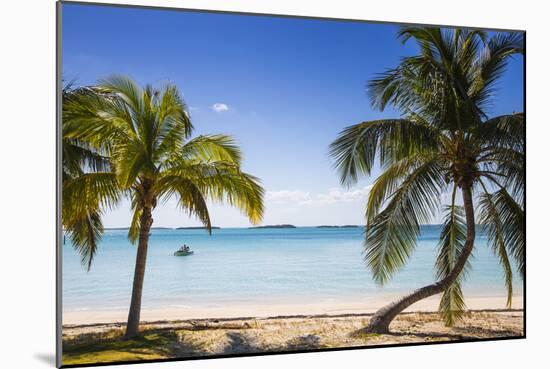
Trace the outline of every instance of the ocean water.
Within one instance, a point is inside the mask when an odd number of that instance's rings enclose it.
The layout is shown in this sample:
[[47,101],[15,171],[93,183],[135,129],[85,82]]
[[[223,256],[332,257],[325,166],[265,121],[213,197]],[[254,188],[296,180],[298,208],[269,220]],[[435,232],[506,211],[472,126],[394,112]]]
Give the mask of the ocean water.
[[[434,281],[434,262],[440,226],[423,226],[416,250],[406,267],[397,273],[390,283],[381,288],[375,284],[362,259],[362,228],[325,228],[303,227],[291,229],[258,229],[230,228],[214,230],[210,237],[204,230],[153,230],[150,240],[143,296],[142,308],[183,307],[217,307],[231,304],[284,302],[289,300],[309,302],[339,300],[405,292]],[[63,247],[63,307],[65,311],[104,309],[126,309],[129,305],[136,249],[127,239],[125,230],[107,230],[104,235],[90,272],[81,266],[79,256],[68,240]],[[472,268],[465,283],[465,292],[470,295],[501,296],[505,294],[502,269],[488,246],[486,237],[478,231],[472,262]],[[174,257],[173,252],[184,242],[196,253],[186,257]],[[515,292],[522,293],[522,281],[516,273],[514,280]]]

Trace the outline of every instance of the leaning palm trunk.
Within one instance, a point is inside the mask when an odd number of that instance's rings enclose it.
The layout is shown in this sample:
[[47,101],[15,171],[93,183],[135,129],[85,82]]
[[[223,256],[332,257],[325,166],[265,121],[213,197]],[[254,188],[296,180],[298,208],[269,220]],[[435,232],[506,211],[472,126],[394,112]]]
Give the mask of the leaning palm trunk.
[[[523,51],[523,35],[519,33],[499,33],[489,37],[484,31],[457,29],[452,31],[433,27],[404,26],[398,33],[402,41],[415,40],[420,52],[416,55],[403,58],[397,67],[388,70],[369,82],[368,89],[373,107],[382,110],[390,104],[400,112],[402,118],[366,121],[345,128],[330,146],[330,153],[340,174],[341,183],[348,186],[356,183],[362,175],[370,176],[377,160],[382,172],[372,185],[365,212],[368,230],[365,235],[365,261],[378,285],[387,284],[394,274],[407,263],[416,246],[421,224],[431,222],[435,215],[443,211],[444,219],[435,265],[437,282],[419,289],[376,312],[365,331],[386,333],[395,316],[419,300],[442,293],[439,310],[448,327],[460,320],[466,307],[461,287],[462,277],[468,269],[475,236],[474,195],[479,209],[479,223],[485,227],[489,244],[503,267],[508,298],[507,307],[511,306],[512,292],[512,277],[511,258],[515,258],[520,274],[524,275],[524,204],[525,122],[523,113],[489,117],[486,108],[493,95],[495,85],[505,68],[508,58]],[[456,206],[455,195],[458,188],[462,190],[464,206]],[[442,195],[452,189],[451,204],[441,204]]]
[[475,236],[475,221],[471,189],[471,185],[465,185],[462,190],[467,227],[467,236],[464,248],[451,272],[444,278],[435,283],[429,285],[418,289],[394,302],[387,305],[377,311],[370,320],[368,325],[364,330],[368,333],[388,333],[390,324],[395,317],[404,310],[413,304],[421,300],[443,292],[453,284],[461,274],[473,248]]
[[150,231],[153,221],[152,215],[150,207],[144,207],[140,220],[140,230],[135,269],[132,293],[125,337],[130,338],[137,336],[139,331],[139,327],[141,307],[141,302],[145,272],[148,244]]

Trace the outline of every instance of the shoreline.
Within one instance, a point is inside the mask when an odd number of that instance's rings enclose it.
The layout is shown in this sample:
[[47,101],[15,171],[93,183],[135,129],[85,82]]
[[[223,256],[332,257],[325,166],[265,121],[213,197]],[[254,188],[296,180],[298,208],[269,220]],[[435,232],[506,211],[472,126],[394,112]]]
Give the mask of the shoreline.
[[345,348],[418,343],[426,343],[524,337],[524,310],[470,310],[452,327],[446,327],[438,312],[407,312],[398,314],[392,323],[390,333],[384,334],[365,333],[364,329],[368,324],[373,314],[358,314],[283,316],[264,318],[241,318],[182,320],[143,322],[140,326],[140,338],[124,339],[125,322],[74,326],[65,326],[63,330],[63,364],[87,364],[179,358],[227,356],[227,355],[277,352],[281,353],[298,350],[314,350],[324,348]]
[[[348,315],[352,314],[361,315],[371,314],[400,295],[393,295],[371,299],[367,298],[342,301],[327,301],[312,303],[287,302],[283,303],[242,303],[224,307],[217,306],[167,307],[143,309],[141,313],[141,322],[174,321],[183,320],[219,319],[224,320],[233,319],[291,317],[296,316],[321,316]],[[70,326],[104,324],[125,322],[128,314],[127,309],[121,309],[103,310],[63,311],[63,326]],[[464,298],[468,310],[485,311],[506,309],[506,296],[472,296]],[[439,304],[439,294],[415,303],[403,312],[436,312]],[[512,310],[520,310],[524,309],[523,295],[514,295],[512,301]]]

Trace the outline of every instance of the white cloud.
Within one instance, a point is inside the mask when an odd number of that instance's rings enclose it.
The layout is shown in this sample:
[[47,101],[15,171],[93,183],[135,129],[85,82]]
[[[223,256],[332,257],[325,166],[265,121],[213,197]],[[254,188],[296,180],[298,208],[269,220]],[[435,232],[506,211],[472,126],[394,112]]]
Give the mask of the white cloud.
[[279,191],[267,191],[266,196],[266,200],[273,203],[279,204],[281,203],[292,202],[294,203],[309,200],[310,196],[309,192],[306,192],[298,190],[283,190]]
[[300,206],[317,206],[328,205],[338,203],[346,203],[366,200],[372,185],[370,185],[359,189],[347,191],[336,188],[329,189],[328,192],[320,193],[313,195],[309,192],[298,190],[267,191],[266,196],[267,201],[274,204],[288,204]]
[[317,194],[315,198],[306,200],[299,203],[299,205],[328,205],[337,203],[348,202],[353,202],[362,200],[366,200],[371,189],[373,185],[369,185],[357,190],[344,191],[338,188],[332,188],[326,193]]
[[229,106],[223,103],[216,103],[211,106],[211,109],[218,113],[226,112],[229,111]]

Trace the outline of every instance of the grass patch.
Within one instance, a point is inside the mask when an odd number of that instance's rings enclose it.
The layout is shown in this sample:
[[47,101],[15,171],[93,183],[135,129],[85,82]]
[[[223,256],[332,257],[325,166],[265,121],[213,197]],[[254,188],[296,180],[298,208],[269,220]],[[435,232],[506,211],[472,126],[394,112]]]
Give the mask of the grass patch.
[[369,333],[364,331],[366,330],[362,329],[360,329],[351,333],[350,336],[351,337],[355,339],[369,340],[376,339],[380,338],[382,335],[378,333]]
[[465,321],[455,328],[445,327],[438,313],[416,313],[400,315],[393,323],[389,334],[366,333],[369,320],[364,317],[330,318],[281,318],[265,320],[255,320],[239,319],[223,321],[173,322],[148,323],[141,326],[142,332],[140,337],[130,340],[124,340],[124,326],[113,324],[65,328],[63,340],[63,364],[86,364],[171,358],[206,357],[206,356],[262,352],[279,352],[314,349],[329,347],[350,347],[357,346],[456,340],[493,337],[518,336],[523,332],[523,322],[521,313],[516,315],[479,312],[473,312],[465,315]]
[[126,340],[121,336],[89,341],[85,344],[80,336],[76,342],[67,341],[63,343],[63,364],[85,364],[107,362],[143,360],[148,360],[172,357],[178,352],[177,336],[172,332],[146,332],[139,337],[130,340]]

